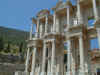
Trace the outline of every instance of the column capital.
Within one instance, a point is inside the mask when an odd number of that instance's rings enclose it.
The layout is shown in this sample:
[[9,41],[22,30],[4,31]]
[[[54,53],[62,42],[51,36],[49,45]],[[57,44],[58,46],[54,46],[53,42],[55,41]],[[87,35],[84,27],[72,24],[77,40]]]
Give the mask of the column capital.
[[78,37],[79,39],[83,37],[82,32],[79,36],[78,34]]
[[55,42],[55,39],[50,39],[50,40],[52,43]]
[[44,40],[43,43],[46,44],[47,40]]

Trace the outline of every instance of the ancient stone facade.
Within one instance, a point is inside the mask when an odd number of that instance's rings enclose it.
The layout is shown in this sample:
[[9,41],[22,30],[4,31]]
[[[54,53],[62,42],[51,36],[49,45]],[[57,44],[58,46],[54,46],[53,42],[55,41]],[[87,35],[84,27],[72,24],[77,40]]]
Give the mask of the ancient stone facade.
[[[30,38],[27,42],[28,42],[28,46],[26,63],[26,67],[25,71],[27,74],[27,72],[31,75],[94,75],[91,70],[91,59],[89,55],[90,45],[89,39],[97,37],[99,42],[99,49],[100,47],[100,6],[100,0],[74,0],[76,1],[76,5],[72,5],[72,3],[68,0],[65,2],[64,2],[61,0],[59,0],[55,7],[52,8],[53,12],[53,14],[50,14],[50,11],[46,9],[41,10],[37,15],[37,17],[32,19],[33,24],[31,25]],[[64,44],[67,40],[68,49],[67,47],[67,56],[68,57],[64,58]],[[90,27],[88,25],[88,20],[91,18],[95,19],[94,26]],[[32,37],[33,25],[34,24],[36,24],[36,32],[34,37]],[[68,60],[67,61],[65,64],[64,59]]]

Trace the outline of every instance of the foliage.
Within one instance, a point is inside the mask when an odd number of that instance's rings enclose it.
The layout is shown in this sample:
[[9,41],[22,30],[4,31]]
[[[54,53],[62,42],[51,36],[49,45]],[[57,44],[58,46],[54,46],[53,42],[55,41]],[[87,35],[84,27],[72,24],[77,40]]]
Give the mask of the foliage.
[[9,41],[6,49],[5,52],[8,53],[11,51],[10,43]]
[[26,49],[26,41],[24,40],[27,40],[29,35],[29,32],[22,31],[20,30],[12,29],[8,28],[0,27],[0,50],[4,51],[8,53],[10,52],[15,53],[19,51],[21,52],[21,51]]
[[3,38],[0,38],[0,50],[1,52],[4,48],[4,43]]
[[21,42],[19,46],[19,52],[22,53],[23,47],[23,42]]

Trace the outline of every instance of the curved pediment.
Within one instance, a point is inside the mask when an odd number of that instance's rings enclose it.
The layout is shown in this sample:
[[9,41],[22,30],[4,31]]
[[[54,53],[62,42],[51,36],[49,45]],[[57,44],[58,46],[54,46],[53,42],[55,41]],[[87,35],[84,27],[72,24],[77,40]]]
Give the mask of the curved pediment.
[[42,10],[37,13],[37,17],[39,17],[50,14],[50,11],[46,9],[44,9]]

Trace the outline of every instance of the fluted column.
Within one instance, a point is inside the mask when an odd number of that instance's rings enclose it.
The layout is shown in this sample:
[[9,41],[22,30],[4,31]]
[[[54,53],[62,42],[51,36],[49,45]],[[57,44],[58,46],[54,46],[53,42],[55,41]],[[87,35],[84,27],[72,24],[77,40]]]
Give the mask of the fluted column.
[[55,40],[52,40],[52,51],[51,64],[51,73],[54,73],[55,71],[55,48],[56,50],[55,46],[56,46]]
[[33,28],[33,24],[31,24],[30,33],[30,41],[32,38]]
[[43,55],[42,68],[42,74],[46,73],[45,72],[46,60],[46,50],[47,52],[46,48],[47,50],[46,45],[46,41],[44,41],[44,42],[43,46],[44,44],[43,49]]
[[34,73],[35,71],[36,59],[36,48],[35,46],[32,54],[32,66],[31,75],[32,75],[36,74]]
[[100,51],[100,29],[97,29],[97,35],[98,39],[99,49]]
[[81,10],[80,5],[80,0],[77,0],[77,12],[78,24],[83,24],[83,19]]
[[28,48],[27,53],[26,63],[25,67],[26,65],[25,70],[25,72],[29,72],[28,71],[29,60],[30,54],[29,56],[30,52],[30,48]]
[[71,75],[71,40],[67,40],[68,47],[67,60],[67,73],[70,75]]
[[96,4],[96,0],[92,0],[93,5],[94,17],[95,15],[95,20],[98,20],[99,18],[97,8]]
[[56,12],[54,12],[53,17],[53,32],[56,32]]
[[84,49],[83,38],[81,34],[79,37],[79,44],[80,56],[80,72],[83,72],[83,74],[85,69],[84,66],[85,68],[84,62],[85,64],[84,59]]
[[47,33],[48,27],[48,16],[46,16],[45,20],[46,18],[45,25],[45,33]]

